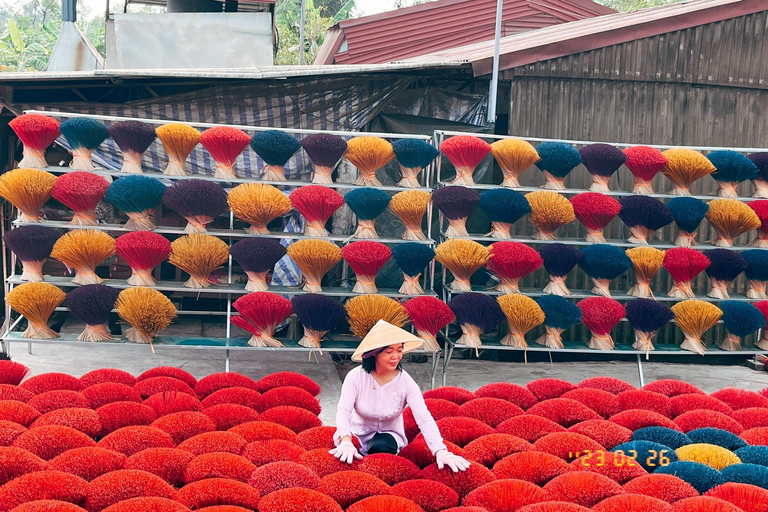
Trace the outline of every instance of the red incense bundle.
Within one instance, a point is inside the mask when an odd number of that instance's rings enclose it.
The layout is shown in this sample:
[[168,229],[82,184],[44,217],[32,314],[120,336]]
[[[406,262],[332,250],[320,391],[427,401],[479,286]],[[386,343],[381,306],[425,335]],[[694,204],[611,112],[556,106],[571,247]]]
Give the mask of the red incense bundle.
[[499,278],[498,290],[504,293],[520,293],[518,284],[519,280],[541,267],[543,260],[537,251],[523,243],[508,241],[492,243],[488,248],[490,257],[486,264],[488,269]]
[[[755,344],[755,346],[762,350],[768,350],[768,329],[763,328],[761,332],[761,337]],[[768,323],[768,301],[764,300],[752,304],[762,313]]]
[[592,336],[588,343],[588,348],[599,350],[612,350],[614,347],[614,342],[610,334],[611,329],[617,325],[625,316],[625,310],[623,306],[614,299],[603,297],[592,297],[581,300],[577,305],[581,311],[582,317],[582,321],[592,333]]
[[405,302],[404,307],[417,334],[424,342],[424,350],[430,352],[439,352],[441,349],[436,339],[437,333],[448,325],[455,319],[455,315],[449,306],[439,299],[431,296],[421,296],[412,298]]
[[58,177],[51,190],[52,197],[73,210],[74,214],[71,223],[77,225],[98,225],[95,215],[95,208],[104,196],[109,184],[103,177],[89,172],[69,172]]
[[605,243],[606,240],[603,234],[604,228],[609,224],[612,219],[618,215],[621,209],[621,205],[618,201],[607,195],[601,193],[591,192],[574,195],[570,200],[573,207],[575,216],[587,230],[586,241],[596,243]]
[[455,167],[456,175],[452,183],[458,185],[475,185],[473,174],[476,168],[491,150],[491,146],[486,142],[476,136],[466,135],[457,135],[444,140],[440,145],[440,149]]
[[358,241],[342,247],[341,251],[342,257],[349,265],[355,273],[356,279],[356,283],[353,289],[353,293],[368,294],[378,293],[375,281],[376,274],[391,256],[391,250],[385,245],[379,242],[367,241]]
[[678,247],[666,251],[663,262],[663,266],[673,278],[673,284],[668,293],[669,297],[684,298],[694,298],[695,294],[692,290],[691,283],[694,278],[710,266],[710,262],[709,258],[700,252],[690,248]]
[[757,238],[750,243],[750,246],[764,248],[768,248],[768,200],[758,200],[747,203],[747,204],[755,213],[760,221],[761,225],[757,229]]
[[124,234],[115,240],[115,250],[118,255],[127,262],[133,272],[131,277],[127,279],[127,284],[134,286],[155,286],[155,280],[152,274],[153,269],[168,258],[171,252],[171,245],[169,241],[157,233],[146,231],[137,231]]
[[218,178],[236,178],[236,174],[234,170],[234,165],[237,158],[248,145],[251,139],[246,133],[239,129],[225,126],[218,126],[207,129],[200,135],[200,142],[211,155],[216,163],[216,170],[214,176]]
[[325,227],[326,224],[335,211],[344,204],[344,198],[337,192],[331,188],[319,185],[309,185],[298,188],[290,194],[289,198],[293,206],[301,215],[305,217],[306,222],[304,230],[304,235],[312,237],[323,237],[328,236],[328,232]]
[[292,306],[290,300],[276,294],[268,292],[254,292],[239,298],[232,304],[241,315],[231,317],[231,323],[254,334],[247,343],[251,346],[262,347],[283,347],[282,343],[274,338],[275,329],[292,313]]
[[23,144],[23,158],[18,164],[18,168],[30,168],[43,169],[47,167],[45,156],[45,151],[56,139],[60,135],[59,122],[51,117],[39,114],[24,114],[11,120],[8,124],[16,134]]
[[667,163],[667,158],[657,149],[647,146],[635,146],[623,150],[627,158],[625,164],[634,177],[634,184],[633,193],[637,194],[646,195],[653,194],[654,192],[651,182],[656,175],[662,170]]

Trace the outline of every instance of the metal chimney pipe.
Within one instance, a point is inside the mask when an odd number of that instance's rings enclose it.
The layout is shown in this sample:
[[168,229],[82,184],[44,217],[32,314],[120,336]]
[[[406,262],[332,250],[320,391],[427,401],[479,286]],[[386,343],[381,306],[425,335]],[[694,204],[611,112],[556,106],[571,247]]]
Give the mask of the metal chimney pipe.
[[62,0],[61,10],[62,12],[62,21],[67,22],[77,22],[77,11],[76,6],[77,0]]

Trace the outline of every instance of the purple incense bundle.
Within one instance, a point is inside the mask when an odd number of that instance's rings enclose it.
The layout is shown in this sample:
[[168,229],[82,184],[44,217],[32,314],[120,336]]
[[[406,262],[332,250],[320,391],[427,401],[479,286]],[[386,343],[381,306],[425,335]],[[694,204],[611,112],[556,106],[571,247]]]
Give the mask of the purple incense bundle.
[[627,159],[625,153],[612,145],[599,143],[585,146],[579,150],[583,164],[592,176],[593,183],[589,191],[596,192],[609,192],[608,184],[611,177]]
[[559,243],[550,243],[540,247],[539,253],[543,261],[543,265],[549,274],[550,280],[543,291],[544,293],[562,296],[566,296],[571,294],[565,283],[567,275],[578,263],[582,257],[582,253],[576,246]]
[[469,236],[466,227],[466,222],[468,217],[471,212],[480,201],[480,196],[475,190],[460,186],[448,186],[436,190],[432,195],[432,199],[433,203],[444,216],[448,219],[449,225],[445,232],[446,237],[464,237]]
[[336,165],[343,156],[347,149],[347,143],[342,137],[335,135],[322,133],[308,135],[300,141],[302,147],[309,157],[314,167],[314,174],[312,178],[312,183],[323,184],[329,184],[333,182],[332,175],[334,169]]
[[627,242],[638,244],[647,245],[649,237],[657,230],[673,222],[674,218],[670,210],[665,204],[658,200],[647,196],[638,195],[636,196],[628,196],[620,199],[621,209],[619,213],[619,217],[630,230],[630,236]]
[[94,284],[76,288],[68,293],[63,304],[76,317],[87,324],[84,330],[79,336],[77,340],[92,342],[103,341],[113,339],[106,324],[119,294],[121,290],[100,284]]
[[719,248],[705,251],[702,252],[710,261],[710,265],[705,271],[709,277],[710,281],[710,287],[707,295],[712,298],[723,299],[729,298],[728,287],[734,279],[743,272],[747,268],[748,264],[746,259],[736,251],[728,249]]
[[753,153],[746,156],[757,166],[757,176],[752,179],[752,183],[755,189],[752,197],[759,198],[768,198],[768,152],[763,152],[759,153]]
[[55,229],[50,227],[34,225],[24,225],[7,232],[4,237],[5,243],[16,255],[22,264],[22,273],[20,277],[22,281],[38,282],[43,281],[42,267],[49,257],[54,244],[62,234]]
[[626,316],[636,333],[636,340],[632,347],[636,350],[642,350],[646,351],[646,355],[651,350],[655,349],[653,345],[652,340],[658,330],[674,319],[674,313],[665,305],[654,300],[641,298],[626,303],[625,308]]
[[207,231],[206,226],[211,223],[218,217],[228,210],[227,193],[218,183],[197,179],[179,181],[167,188],[162,198],[163,205],[173,210],[186,219],[188,223],[185,229],[185,233],[203,233]]
[[121,150],[123,155],[123,165],[121,171],[127,173],[141,174],[143,172],[141,164],[143,154],[156,139],[156,135],[154,126],[140,121],[121,121],[113,124],[107,129],[110,136],[117,144]]
[[279,260],[286,255],[286,248],[282,246],[278,240],[267,238],[245,238],[232,245],[230,249],[231,256],[243,269],[248,277],[248,281],[245,287],[246,290],[251,292],[268,290],[267,276]]
[[480,336],[485,333],[492,332],[500,323],[504,322],[506,318],[496,300],[489,296],[482,293],[468,292],[456,296],[447,304],[454,313],[462,331],[462,336],[456,341],[456,345],[464,345],[471,348],[475,348],[477,355],[482,344]]
[[322,339],[325,334],[345,322],[346,318],[346,312],[340,301],[335,298],[317,294],[295,295],[292,300],[292,307],[304,328],[304,336],[299,340],[299,345],[310,348],[320,348]]

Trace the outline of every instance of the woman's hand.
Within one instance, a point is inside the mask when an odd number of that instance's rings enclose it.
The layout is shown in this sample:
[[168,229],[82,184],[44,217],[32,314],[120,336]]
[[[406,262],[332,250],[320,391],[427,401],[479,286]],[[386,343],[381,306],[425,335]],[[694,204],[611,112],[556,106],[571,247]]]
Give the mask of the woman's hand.
[[356,459],[360,460],[362,457],[350,439],[344,438],[337,447],[328,452],[343,462],[350,464]]
[[466,471],[470,466],[470,462],[467,460],[446,450],[441,450],[436,453],[436,460],[439,469],[443,469],[446,465],[450,467],[453,472]]

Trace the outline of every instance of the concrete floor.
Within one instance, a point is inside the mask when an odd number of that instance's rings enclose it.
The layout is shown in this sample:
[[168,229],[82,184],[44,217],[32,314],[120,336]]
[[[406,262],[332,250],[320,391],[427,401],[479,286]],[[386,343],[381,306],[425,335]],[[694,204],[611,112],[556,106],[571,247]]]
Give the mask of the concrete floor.
[[[147,346],[116,345],[74,345],[32,344],[32,354],[27,353],[27,344],[13,343],[12,359],[31,367],[31,374],[62,372],[77,376],[98,368],[113,367],[138,375],[147,369],[158,366],[175,366],[183,368],[198,378],[224,370],[224,352],[220,350],[206,350],[159,347],[154,355]],[[447,384],[473,390],[490,382],[507,381],[523,385],[532,380],[547,377],[559,378],[575,383],[592,376],[612,376],[640,386],[635,362],[589,362],[521,363],[469,360],[453,360],[449,369]],[[256,379],[277,371],[294,371],[307,375],[322,386],[323,391],[319,398],[323,410],[319,418],[326,424],[334,424],[336,405],[340,392],[343,369],[339,369],[326,352],[309,361],[304,353],[232,351],[230,371],[239,372]],[[645,383],[667,378],[682,379],[697,386],[708,393],[730,386],[756,391],[768,387],[768,372],[751,370],[743,366],[733,366],[643,362]],[[430,389],[430,363],[406,363],[405,367],[424,390]]]

